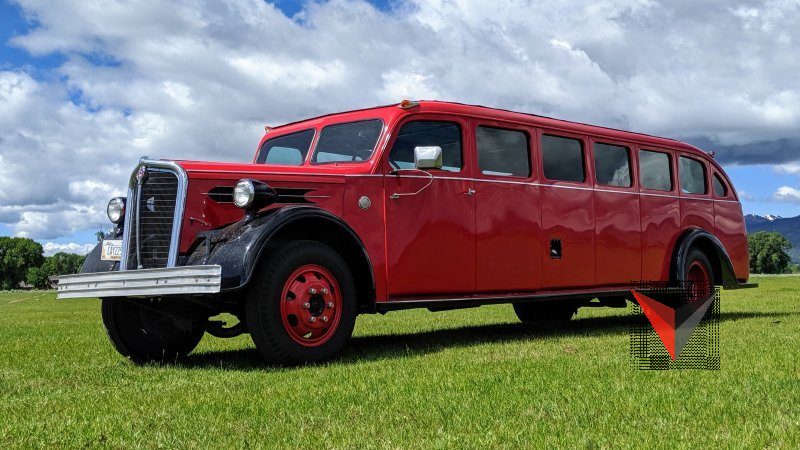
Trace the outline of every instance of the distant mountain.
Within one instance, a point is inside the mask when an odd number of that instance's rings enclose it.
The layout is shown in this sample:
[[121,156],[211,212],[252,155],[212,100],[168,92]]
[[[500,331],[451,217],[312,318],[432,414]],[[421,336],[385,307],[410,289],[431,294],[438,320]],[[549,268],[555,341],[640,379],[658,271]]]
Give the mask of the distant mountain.
[[752,214],[745,215],[745,223],[748,234],[754,233],[760,231],[778,232],[785,236],[792,244],[792,249],[788,252],[792,258],[793,262],[800,262],[800,216],[788,218],[784,218],[780,216],[772,215],[761,216]]
[[760,224],[773,222],[777,220],[783,219],[783,217],[777,215],[773,215],[769,214],[764,216],[761,216],[753,214],[747,214],[745,217],[746,224]]

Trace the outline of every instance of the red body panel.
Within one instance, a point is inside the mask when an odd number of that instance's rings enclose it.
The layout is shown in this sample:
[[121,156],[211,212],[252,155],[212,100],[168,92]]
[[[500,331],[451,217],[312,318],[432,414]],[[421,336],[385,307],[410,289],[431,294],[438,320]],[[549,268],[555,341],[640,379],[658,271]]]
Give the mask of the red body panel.
[[[379,117],[385,124],[374,153],[367,161],[297,166],[179,161],[190,178],[179,250],[185,255],[193,246],[198,232],[222,227],[240,220],[245,214],[232,204],[213,200],[208,193],[215,188],[232,187],[240,178],[253,178],[276,188],[304,189],[304,199],[342,218],[360,238],[373,269],[377,301],[446,296],[467,298],[488,293],[511,294],[573,290],[595,290],[640,280],[667,280],[672,256],[680,235],[690,228],[701,228],[717,236],[730,256],[737,278],[745,281],[749,275],[746,238],[741,207],[732,186],[719,165],[704,152],[678,141],[513,112],[443,102],[423,102],[418,106],[407,109],[390,106],[336,114],[282,126],[269,131],[262,140],[311,128],[319,132],[325,125]],[[421,172],[392,174],[386,156],[399,125],[412,118],[442,118],[462,124],[464,169],[457,173],[431,169],[432,180]],[[478,171],[474,132],[477,123],[523,130],[530,136],[532,175],[526,178],[483,175]],[[580,139],[584,145],[586,180],[582,184],[544,179],[539,144],[542,132]],[[594,140],[628,146],[633,175],[632,187],[600,186],[594,181],[592,144]],[[673,192],[650,191],[638,185],[638,151],[643,148],[672,154]],[[704,162],[708,175],[709,195],[680,194],[676,158],[682,153]],[[730,192],[723,198],[714,197],[710,182],[714,172],[726,181]],[[550,241],[561,240],[562,257],[550,258]],[[412,193],[431,182],[419,195],[390,198],[393,193]],[[372,203],[368,209],[359,208],[359,198],[366,196]]]

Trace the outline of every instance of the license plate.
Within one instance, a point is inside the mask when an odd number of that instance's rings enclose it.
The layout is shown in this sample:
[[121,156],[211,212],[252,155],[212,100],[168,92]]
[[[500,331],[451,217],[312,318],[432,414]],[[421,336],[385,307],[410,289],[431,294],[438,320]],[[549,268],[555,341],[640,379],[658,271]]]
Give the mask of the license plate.
[[106,261],[121,261],[122,249],[123,244],[121,239],[115,239],[113,240],[103,240],[101,248],[101,260]]

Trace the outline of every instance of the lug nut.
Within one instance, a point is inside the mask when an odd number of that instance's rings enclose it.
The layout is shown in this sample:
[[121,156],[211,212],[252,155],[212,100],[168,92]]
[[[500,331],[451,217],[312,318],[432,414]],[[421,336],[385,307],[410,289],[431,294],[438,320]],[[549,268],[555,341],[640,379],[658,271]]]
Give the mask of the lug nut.
[[327,304],[327,308],[332,309],[334,307],[334,303],[332,302],[328,302]]
[[317,290],[314,288],[310,288],[308,292],[309,294],[313,295],[317,294]]
[[330,291],[326,288],[323,288],[322,290],[322,294],[326,294],[326,296],[329,292]]
[[311,303],[306,302],[304,303],[303,303],[302,307],[305,309],[309,309],[311,305],[309,304]]
[[321,317],[322,321],[327,323],[328,322],[328,318],[327,316],[323,316]]
[[313,316],[309,318],[309,322],[313,323],[316,322],[316,317]]

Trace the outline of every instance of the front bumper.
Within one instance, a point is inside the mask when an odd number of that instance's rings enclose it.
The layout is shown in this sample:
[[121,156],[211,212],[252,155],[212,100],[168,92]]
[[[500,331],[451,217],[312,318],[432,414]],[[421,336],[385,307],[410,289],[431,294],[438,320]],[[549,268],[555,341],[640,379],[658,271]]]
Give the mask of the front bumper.
[[147,269],[66,275],[58,277],[57,290],[57,299],[104,297],[105,298],[122,297],[156,297],[172,295],[184,295],[215,294],[220,292],[221,286],[221,265],[199,265],[153,269]]

